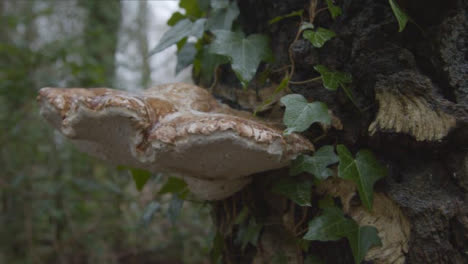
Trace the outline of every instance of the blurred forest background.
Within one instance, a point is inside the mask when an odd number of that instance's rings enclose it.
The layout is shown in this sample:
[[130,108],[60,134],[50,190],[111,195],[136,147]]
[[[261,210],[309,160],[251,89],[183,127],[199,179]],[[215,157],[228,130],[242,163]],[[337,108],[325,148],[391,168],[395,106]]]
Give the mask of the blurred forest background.
[[178,1],[56,0],[0,0],[0,7],[0,260],[1,264],[32,263],[166,263],[205,263],[214,236],[206,204],[184,202],[175,197],[157,194],[165,179],[155,174],[140,193],[129,174],[79,152],[58,133],[52,130],[39,115],[35,98],[40,87],[112,87],[122,89],[140,89],[156,84],[190,79],[190,68],[175,77],[175,53],[173,49],[149,58],[146,54],[168,27],[164,23],[177,8]]

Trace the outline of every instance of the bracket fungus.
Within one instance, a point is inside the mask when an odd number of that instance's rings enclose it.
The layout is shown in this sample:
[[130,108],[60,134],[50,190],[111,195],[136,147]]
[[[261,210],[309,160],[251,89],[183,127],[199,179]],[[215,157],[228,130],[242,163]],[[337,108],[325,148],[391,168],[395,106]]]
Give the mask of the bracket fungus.
[[77,88],[44,88],[40,90],[38,98],[40,103],[42,116],[75,144],[78,149],[117,165],[125,165],[154,172],[161,172],[185,179],[192,193],[203,200],[216,200],[225,198],[240,190],[250,182],[250,175],[259,172],[284,167],[299,154],[313,149],[313,145],[306,139],[296,134],[284,136],[282,130],[255,119],[248,113],[232,109],[225,105],[217,102],[212,95],[202,88],[189,84],[178,83],[158,86],[144,91],[134,93],[104,88],[87,89]]
[[436,89],[429,78],[417,72],[406,70],[387,76],[381,76],[381,78],[376,84],[376,98],[379,103],[379,109],[376,117],[369,127],[369,131],[372,136],[376,131],[403,133],[411,135],[418,141],[435,141],[440,140],[446,136],[452,128],[456,127],[457,115],[449,111],[454,108],[453,103],[443,99],[435,91]]

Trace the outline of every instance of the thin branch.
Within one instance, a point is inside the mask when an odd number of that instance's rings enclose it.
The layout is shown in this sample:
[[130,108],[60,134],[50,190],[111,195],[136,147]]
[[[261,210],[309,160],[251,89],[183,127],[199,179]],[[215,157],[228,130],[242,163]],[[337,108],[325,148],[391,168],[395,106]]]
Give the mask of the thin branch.
[[317,77],[310,79],[302,81],[289,81],[289,84],[305,84],[311,82],[317,81],[322,79],[322,77],[320,76],[318,77]]

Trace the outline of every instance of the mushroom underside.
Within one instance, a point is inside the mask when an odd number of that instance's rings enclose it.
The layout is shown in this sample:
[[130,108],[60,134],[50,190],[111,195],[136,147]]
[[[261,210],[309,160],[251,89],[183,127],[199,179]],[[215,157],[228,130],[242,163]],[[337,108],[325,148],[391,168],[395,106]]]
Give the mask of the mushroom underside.
[[[250,182],[251,174],[283,167],[302,152],[313,150],[313,145],[306,139],[298,135],[284,136],[280,130],[216,102],[206,91],[198,87],[185,84],[164,85],[141,93],[131,93],[109,89],[53,88],[41,89],[38,99],[41,105],[41,114],[56,128],[73,142],[79,150],[117,165],[124,165],[159,173],[164,173],[185,179],[189,188],[200,198],[210,200],[226,198]],[[193,98],[184,99],[188,90]]]

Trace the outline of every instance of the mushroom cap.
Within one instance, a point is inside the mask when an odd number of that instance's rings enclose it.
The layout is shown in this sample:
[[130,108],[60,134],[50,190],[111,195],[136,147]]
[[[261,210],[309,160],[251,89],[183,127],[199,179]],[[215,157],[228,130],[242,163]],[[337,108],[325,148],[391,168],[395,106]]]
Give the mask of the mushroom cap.
[[[155,172],[165,172],[175,176],[186,178],[188,182],[202,181],[210,182],[223,189],[228,185],[237,190],[250,181],[243,179],[254,173],[284,167],[300,153],[313,150],[313,146],[308,140],[297,134],[284,136],[281,130],[251,117],[248,113],[235,110],[217,102],[206,90],[190,84],[176,83],[177,84],[162,85],[143,91],[134,93],[104,88],[89,89],[75,88],[44,88],[40,90],[38,99],[41,106],[41,114],[56,128],[73,141],[78,149],[115,164],[132,166]],[[203,191],[199,187],[197,192]],[[227,181],[233,184],[222,183]]]

